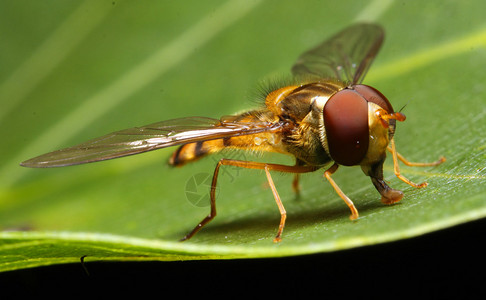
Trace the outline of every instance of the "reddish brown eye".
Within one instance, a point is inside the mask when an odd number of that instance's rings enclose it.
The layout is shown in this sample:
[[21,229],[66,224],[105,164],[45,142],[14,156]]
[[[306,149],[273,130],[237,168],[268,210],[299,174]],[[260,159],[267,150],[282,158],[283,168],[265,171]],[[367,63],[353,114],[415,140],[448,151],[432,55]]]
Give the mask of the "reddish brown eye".
[[364,85],[357,85],[352,88],[355,90],[367,100],[367,101],[372,102],[378,105],[389,113],[393,113],[394,111],[392,106],[385,96],[380,92],[374,88],[370,86]]
[[368,149],[369,139],[368,116],[368,102],[359,94],[355,91],[350,89],[346,89],[338,92],[329,99],[324,107],[323,113],[324,115],[324,122],[328,144],[329,151],[332,159],[339,164],[349,166],[359,164],[366,154]]

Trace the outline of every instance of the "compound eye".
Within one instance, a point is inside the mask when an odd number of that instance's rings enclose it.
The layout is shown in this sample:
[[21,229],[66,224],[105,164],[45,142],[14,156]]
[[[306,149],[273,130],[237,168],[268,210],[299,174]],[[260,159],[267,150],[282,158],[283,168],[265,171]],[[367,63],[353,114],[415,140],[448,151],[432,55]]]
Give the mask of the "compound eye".
[[324,122],[329,151],[332,159],[339,164],[349,166],[356,165],[360,163],[368,151],[369,139],[368,112],[368,103],[360,94],[353,90],[349,89],[345,89],[338,92],[329,99],[324,107],[323,113],[324,115]]
[[394,111],[392,106],[385,96],[379,91],[372,87],[367,85],[356,85],[352,88],[355,90],[367,100],[367,101],[372,102],[376,104],[385,110],[389,113],[393,113]]

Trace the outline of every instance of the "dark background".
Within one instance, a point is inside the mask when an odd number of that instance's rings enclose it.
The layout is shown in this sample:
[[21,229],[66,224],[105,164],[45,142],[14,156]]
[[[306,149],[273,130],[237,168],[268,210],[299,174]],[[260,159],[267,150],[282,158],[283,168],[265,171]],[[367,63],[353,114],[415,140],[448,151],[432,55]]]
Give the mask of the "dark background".
[[479,220],[422,236],[400,241],[336,252],[282,258],[203,261],[155,262],[95,262],[61,265],[0,273],[0,291],[15,291],[20,294],[83,295],[89,297],[99,295],[148,295],[159,298],[190,296],[201,298],[222,296],[226,298],[256,296],[296,296],[300,298],[312,295],[332,299],[338,297],[406,298],[424,297],[428,299],[461,298],[477,298],[485,295],[484,288],[485,247],[484,238],[486,220]]

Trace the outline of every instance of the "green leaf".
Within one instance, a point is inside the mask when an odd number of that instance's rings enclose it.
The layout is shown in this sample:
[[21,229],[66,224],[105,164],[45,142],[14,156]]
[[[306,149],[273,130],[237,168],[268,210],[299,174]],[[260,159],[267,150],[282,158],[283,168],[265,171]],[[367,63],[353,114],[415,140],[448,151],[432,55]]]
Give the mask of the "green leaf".
[[[2,271],[62,263],[104,260],[174,260],[273,257],[332,251],[408,238],[484,217],[486,213],[486,121],[486,94],[484,65],[486,61],[486,25],[483,14],[486,4],[480,1],[409,1],[401,3],[387,1],[359,2],[352,1],[295,3],[290,1],[215,1],[193,2],[161,2],[85,1],[81,3],[60,1],[1,2],[0,33],[4,41],[0,51],[0,128],[2,139],[0,170],[0,266]],[[177,241],[191,230],[209,211],[205,181],[221,156],[210,157],[182,168],[172,169],[165,164],[173,148],[101,163],[54,169],[26,169],[18,165],[22,160],[117,130],[178,117],[198,115],[217,117],[253,107],[259,80],[277,74],[286,74],[298,55],[351,23],[364,20],[382,23],[387,33],[384,45],[364,81],[382,91],[397,109],[403,107],[408,119],[397,127],[396,139],[399,152],[412,161],[433,161],[443,154],[448,160],[439,167],[414,168],[402,166],[402,174],[417,182],[428,181],[428,188],[415,189],[395,178],[390,158],[385,165],[386,178],[392,187],[404,190],[405,198],[396,205],[384,206],[369,179],[357,168],[340,168],[332,178],[354,202],[360,213],[358,221],[349,221],[349,210],[322,176],[322,171],[302,176],[301,196],[297,199],[291,188],[292,176],[273,174],[274,179],[288,215],[282,243],[272,243],[280,217],[263,171],[222,168],[217,199],[218,216],[192,239],[182,243]],[[228,153],[229,157],[292,164],[292,159],[275,155],[255,157],[248,153]]]

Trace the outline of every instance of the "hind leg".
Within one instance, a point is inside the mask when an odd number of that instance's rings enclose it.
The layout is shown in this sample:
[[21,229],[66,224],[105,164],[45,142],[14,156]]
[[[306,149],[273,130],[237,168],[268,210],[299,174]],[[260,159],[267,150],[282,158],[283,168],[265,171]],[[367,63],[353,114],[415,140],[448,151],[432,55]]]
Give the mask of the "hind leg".
[[227,165],[250,169],[256,169],[265,170],[266,175],[280,213],[281,217],[278,232],[274,239],[274,243],[281,241],[281,236],[285,225],[286,213],[270,174],[270,171],[277,171],[289,173],[303,173],[315,171],[319,167],[311,166],[303,166],[299,165],[291,166],[276,164],[272,164],[256,162],[236,160],[226,159],[221,159],[216,166],[214,171],[210,193],[210,205],[211,203],[210,213],[188,234],[180,241],[188,240],[192,237],[216,216],[216,188],[219,170],[222,165]]

